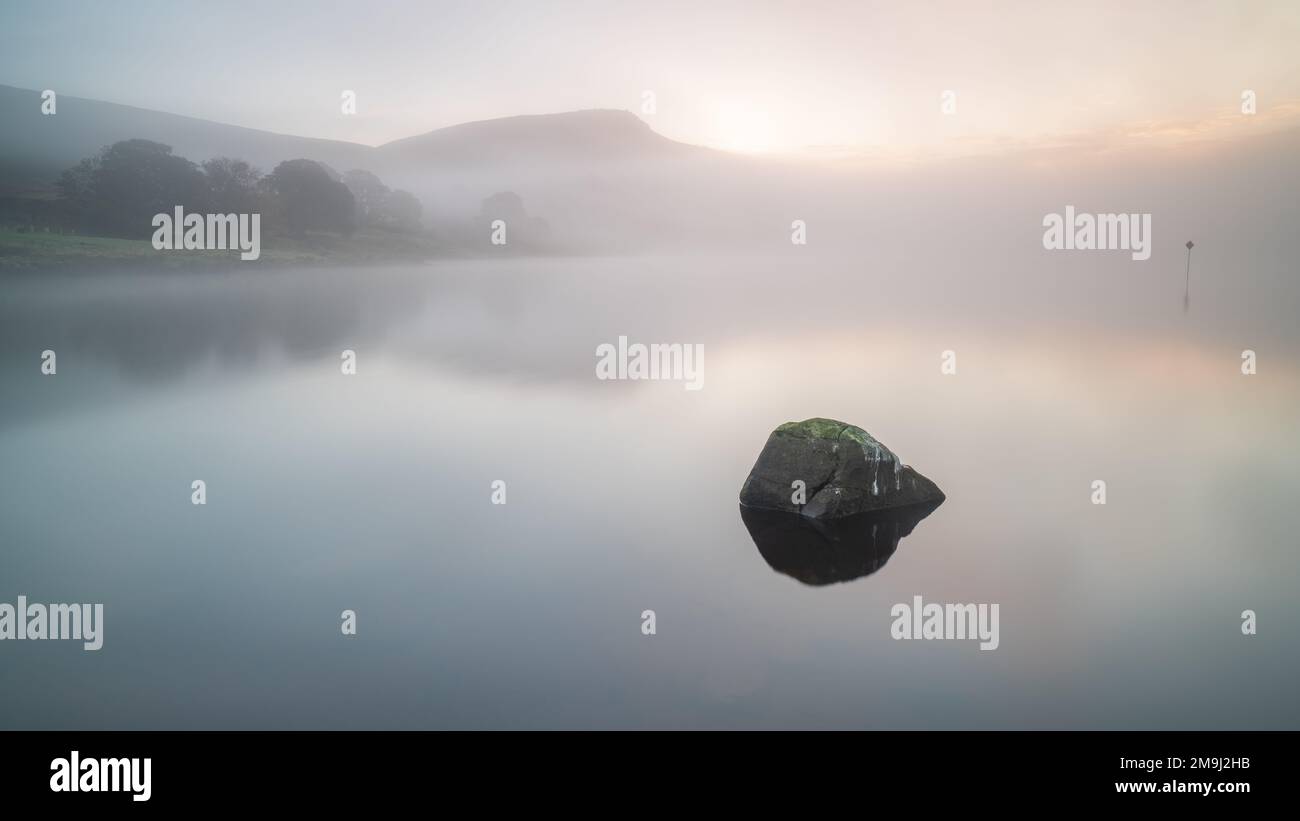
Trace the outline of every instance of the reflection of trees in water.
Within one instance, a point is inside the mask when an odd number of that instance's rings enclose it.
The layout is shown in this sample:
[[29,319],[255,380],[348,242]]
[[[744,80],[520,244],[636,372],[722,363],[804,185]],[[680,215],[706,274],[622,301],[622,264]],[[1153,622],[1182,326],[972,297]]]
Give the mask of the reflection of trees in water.
[[9,351],[36,346],[55,349],[64,362],[75,356],[110,362],[127,379],[152,382],[167,381],[206,361],[232,368],[252,365],[259,357],[274,352],[301,360],[334,354],[358,339],[372,339],[420,311],[425,294],[416,282],[386,281],[380,287],[357,272],[259,272],[254,273],[72,277],[50,277],[0,306],[0,340]]
[[[564,381],[594,390],[594,345],[630,324],[625,313],[653,307],[649,300],[629,300],[607,285],[591,294],[592,272],[576,274],[553,262],[540,271],[528,261],[496,264],[476,262],[410,268],[279,270],[179,273],[99,273],[91,275],[40,274],[9,277],[0,304],[0,369],[22,380],[42,349],[57,350],[61,376],[108,364],[117,378],[131,385],[164,385],[203,365],[247,372],[273,356],[304,362],[337,359],[344,348],[356,349],[362,362],[373,361],[366,352],[383,341],[387,355],[472,378],[503,378],[515,381]],[[2,405],[11,413],[24,402],[21,396]],[[611,306],[604,312],[590,308],[588,300]],[[65,380],[60,390],[71,390],[74,384]]]

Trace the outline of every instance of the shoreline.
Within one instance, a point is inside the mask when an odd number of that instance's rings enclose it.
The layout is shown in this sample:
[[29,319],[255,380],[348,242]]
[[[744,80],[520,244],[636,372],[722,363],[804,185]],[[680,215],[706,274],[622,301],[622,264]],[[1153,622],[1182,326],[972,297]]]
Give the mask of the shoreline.
[[337,267],[408,265],[442,260],[546,257],[601,256],[572,250],[523,248],[488,254],[464,246],[443,244],[428,236],[371,231],[360,232],[352,237],[317,233],[303,238],[277,237],[262,247],[258,260],[241,260],[239,250],[158,250],[146,239],[128,239],[80,234],[0,229],[0,274],[72,269],[99,271],[127,268],[154,271],[205,271],[248,268]]

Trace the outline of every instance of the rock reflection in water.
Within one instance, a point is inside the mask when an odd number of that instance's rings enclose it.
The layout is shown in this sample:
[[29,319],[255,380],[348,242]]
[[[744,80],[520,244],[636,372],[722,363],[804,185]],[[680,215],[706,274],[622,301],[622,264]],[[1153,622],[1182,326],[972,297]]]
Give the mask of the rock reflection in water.
[[848,581],[872,574],[881,568],[895,552],[901,539],[911,534],[917,523],[934,511],[942,501],[829,520],[817,520],[797,514],[740,506],[742,519],[762,556],[773,569],[812,586]]

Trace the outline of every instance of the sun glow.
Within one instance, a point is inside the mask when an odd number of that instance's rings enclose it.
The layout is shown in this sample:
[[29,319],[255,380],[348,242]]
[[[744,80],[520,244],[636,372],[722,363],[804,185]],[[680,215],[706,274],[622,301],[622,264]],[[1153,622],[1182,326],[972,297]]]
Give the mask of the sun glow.
[[750,101],[740,100],[727,100],[714,107],[709,125],[710,137],[706,142],[719,148],[744,153],[769,153],[786,148],[780,141],[772,117],[766,108]]

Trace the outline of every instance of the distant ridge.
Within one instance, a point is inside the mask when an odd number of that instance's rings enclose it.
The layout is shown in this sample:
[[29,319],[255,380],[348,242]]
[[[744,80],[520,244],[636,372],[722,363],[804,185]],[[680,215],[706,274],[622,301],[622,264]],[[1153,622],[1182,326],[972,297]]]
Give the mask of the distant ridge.
[[679,153],[710,150],[676,142],[657,133],[630,111],[595,109],[542,115],[519,115],[454,125],[382,145],[376,150],[388,161],[408,161],[419,156],[438,164],[485,164],[517,161],[522,155],[537,160],[616,160],[674,155]]
[[40,94],[36,91],[0,85],[0,186],[15,182],[51,182],[65,169],[113,142],[136,137],[158,141],[172,146],[176,153],[199,163],[214,156],[239,156],[266,170],[280,160],[301,157],[317,160],[338,168],[363,167],[374,148],[360,144],[287,135],[162,112],[59,94],[56,115],[42,115]]
[[40,92],[0,84],[0,191],[33,184],[51,184],[62,171],[107,145],[123,139],[144,138],[171,145],[176,153],[198,163],[215,156],[238,156],[267,171],[285,159],[306,158],[325,163],[340,171],[357,168],[406,177],[429,168],[463,168],[562,161],[585,164],[711,152],[662,137],[629,111],[591,110],[552,114],[512,116],[445,127],[375,147],[343,141],[296,136],[61,94],[55,116],[42,115]]

